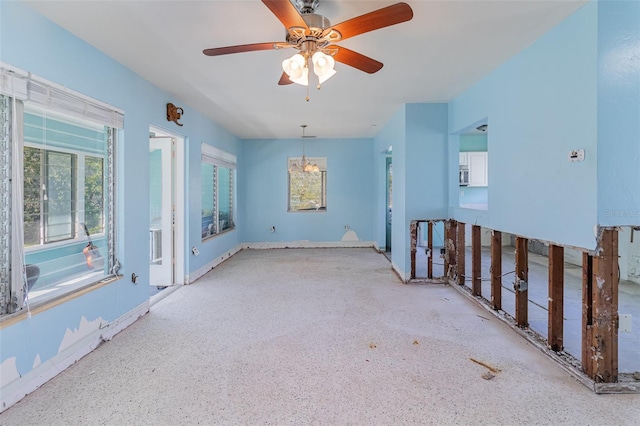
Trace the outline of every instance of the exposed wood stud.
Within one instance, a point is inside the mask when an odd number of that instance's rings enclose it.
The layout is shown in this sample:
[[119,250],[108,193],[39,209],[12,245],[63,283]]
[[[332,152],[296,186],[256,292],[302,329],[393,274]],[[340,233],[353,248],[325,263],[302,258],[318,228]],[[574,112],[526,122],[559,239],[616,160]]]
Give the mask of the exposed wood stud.
[[528,239],[521,237],[516,237],[516,251],[515,255],[516,259],[516,273],[514,286],[515,292],[515,317],[516,325],[520,327],[528,327]]
[[593,357],[595,363],[593,381],[600,383],[612,383],[618,381],[618,231],[614,229],[606,229],[601,232],[600,245],[602,251],[598,256],[593,258],[593,299],[592,316],[594,353]]
[[427,243],[428,247],[429,255],[427,259],[427,277],[432,280],[433,276],[433,258],[434,254],[433,249],[433,222],[429,221],[428,224],[428,237],[427,235],[428,241]]
[[410,249],[410,258],[411,270],[410,274],[411,279],[416,278],[416,258],[417,244],[418,222],[416,221],[411,221],[410,226],[410,239],[411,237],[410,244],[411,244]]
[[494,310],[502,310],[502,236],[500,231],[496,231],[494,230],[492,234],[491,249],[491,305]]
[[448,221],[444,221],[444,242],[443,242],[445,249],[445,254],[443,259],[444,267],[444,274],[443,274],[446,278],[449,267],[449,255],[447,247],[447,242],[449,241],[450,235],[450,221],[446,220]]
[[465,270],[466,266],[465,238],[465,223],[458,222],[457,229],[457,282],[460,286],[465,284],[466,274]]
[[472,228],[472,294],[475,296],[481,296],[482,291],[481,288],[481,227],[478,225],[473,225]]
[[548,266],[549,270],[548,311],[548,344],[553,351],[559,351],[563,349],[563,317],[564,273],[564,248],[553,244],[549,245]]
[[446,244],[447,249],[446,251],[449,257],[449,268],[445,272],[445,276],[450,279],[454,276],[453,272],[456,271],[457,263],[457,251],[456,247],[457,243],[457,221],[453,220],[450,220],[449,238]]
[[594,353],[593,338],[592,310],[593,304],[593,257],[585,252],[582,257],[582,369],[588,377],[593,378],[594,374],[594,370],[593,353]]

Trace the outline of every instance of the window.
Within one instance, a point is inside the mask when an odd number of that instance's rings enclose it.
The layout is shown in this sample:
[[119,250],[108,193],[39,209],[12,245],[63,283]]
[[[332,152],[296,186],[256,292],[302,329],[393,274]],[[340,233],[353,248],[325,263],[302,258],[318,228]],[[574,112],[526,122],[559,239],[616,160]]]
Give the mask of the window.
[[[24,152],[24,247],[40,245],[76,238],[78,230],[76,224],[85,224],[91,234],[102,234],[104,230],[103,208],[104,204],[104,158],[87,155],[81,152],[68,153],[25,146]],[[79,182],[83,182],[83,188],[77,189]],[[84,210],[77,207],[84,205]]]
[[327,206],[326,201],[326,169],[327,161],[326,157],[310,158],[288,158],[288,212],[309,211],[326,211]]
[[202,176],[202,240],[206,239],[228,230],[235,229],[234,208],[234,178],[236,166],[236,157],[232,154],[223,151],[206,144],[202,144],[201,172]]
[[0,251],[10,255],[0,257],[0,314],[17,312],[25,307],[52,299],[113,276],[117,272],[115,229],[115,167],[116,129],[122,128],[123,116],[113,108],[66,89],[32,76],[0,69],[0,127],[11,131],[0,131],[0,169],[11,171],[12,180],[0,174],[0,187],[3,205],[11,208],[0,209],[0,227],[9,230],[10,238],[0,238]]

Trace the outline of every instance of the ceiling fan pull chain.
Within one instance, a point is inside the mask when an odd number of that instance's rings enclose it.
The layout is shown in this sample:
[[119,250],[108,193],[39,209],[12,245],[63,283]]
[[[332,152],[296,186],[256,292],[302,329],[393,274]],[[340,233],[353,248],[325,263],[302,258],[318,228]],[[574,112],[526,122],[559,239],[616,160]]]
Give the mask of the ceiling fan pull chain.
[[[305,99],[308,103],[310,99],[309,94],[309,84],[307,84],[306,89],[306,97]],[[308,55],[307,58],[306,65],[307,69],[310,69],[310,65],[311,59]]]

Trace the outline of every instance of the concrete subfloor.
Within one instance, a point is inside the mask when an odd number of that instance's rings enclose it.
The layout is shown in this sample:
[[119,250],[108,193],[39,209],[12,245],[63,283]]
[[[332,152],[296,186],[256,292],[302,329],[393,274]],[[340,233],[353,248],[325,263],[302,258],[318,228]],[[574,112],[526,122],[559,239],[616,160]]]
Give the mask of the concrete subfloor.
[[[619,314],[632,314],[631,332],[619,332],[619,373],[630,373],[640,372],[640,285],[623,279],[619,285]],[[580,266],[565,262],[564,321],[564,351],[577,359],[581,359],[582,317],[582,270]],[[534,253],[529,253],[529,263],[528,312],[530,328],[546,339],[548,335],[548,258]],[[511,246],[502,246],[502,272],[503,276],[502,301],[502,310],[515,317],[515,295],[513,289],[515,265],[515,248]],[[481,258],[482,296],[491,301],[490,271],[491,263],[491,247],[481,247]],[[416,277],[426,277],[426,266],[427,258],[423,247],[419,247],[416,256]],[[465,285],[470,288],[472,275],[471,248],[467,246],[465,262],[466,279]],[[434,276],[443,276],[443,266],[434,266]],[[438,264],[443,263],[437,254],[433,261]]]
[[[486,313],[453,288],[441,284],[403,285],[391,269],[387,258],[371,249],[287,249],[279,250],[243,250],[194,283],[174,291],[152,307],[151,312],[1,415],[0,425],[41,425],[307,424],[562,425],[636,425],[640,417],[640,395],[595,395],[500,321],[486,318]],[[470,359],[499,370],[492,379],[488,368]]]

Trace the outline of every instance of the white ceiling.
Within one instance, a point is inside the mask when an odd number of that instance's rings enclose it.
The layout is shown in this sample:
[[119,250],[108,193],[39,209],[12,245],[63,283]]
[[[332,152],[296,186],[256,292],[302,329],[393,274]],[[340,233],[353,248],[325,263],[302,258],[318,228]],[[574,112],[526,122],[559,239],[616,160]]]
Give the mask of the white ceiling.
[[[306,134],[327,138],[373,137],[404,103],[447,102],[585,4],[587,0],[420,0],[408,1],[415,14],[411,21],[354,37],[338,44],[383,62],[385,66],[377,73],[370,75],[340,63],[336,65],[337,74],[318,91],[310,85],[310,102],[305,102],[306,88],[299,85],[278,86],[282,61],[294,53],[291,49],[249,52],[215,57],[204,56],[202,49],[250,43],[284,41],[285,31],[279,20],[258,0],[221,0],[67,1],[27,1],[36,10],[174,96],[174,102],[186,110],[196,109],[241,138],[298,138],[301,133],[300,124],[308,124]],[[395,3],[387,0],[366,1],[362,0],[338,1],[321,0],[316,12],[325,16],[334,24]]]

